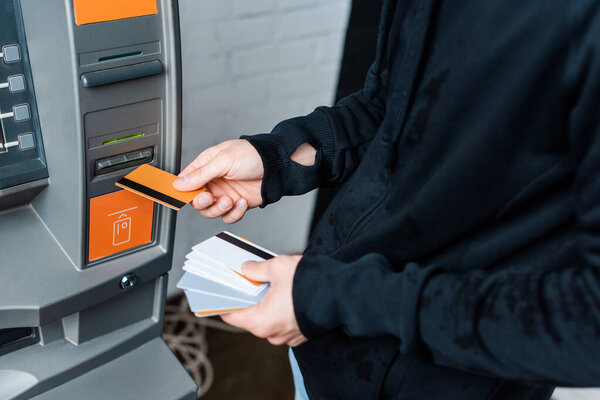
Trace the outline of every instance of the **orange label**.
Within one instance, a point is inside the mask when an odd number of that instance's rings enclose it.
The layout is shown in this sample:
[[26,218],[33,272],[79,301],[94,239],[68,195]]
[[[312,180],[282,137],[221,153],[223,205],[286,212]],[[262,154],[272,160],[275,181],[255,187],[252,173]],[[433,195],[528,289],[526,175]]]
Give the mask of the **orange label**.
[[253,280],[238,272],[233,269],[230,268],[231,272],[232,271],[241,277],[245,279],[251,283],[257,286],[264,284],[266,282],[261,282]]
[[119,252],[152,242],[152,230],[154,205],[152,201],[124,190],[90,199],[89,250],[89,261],[93,261]]
[[116,20],[121,19],[137,17],[149,15],[154,15],[158,13],[157,4],[157,0],[73,0],[75,19],[76,24],[79,25]]
[[195,312],[195,314],[199,317],[209,316],[223,314],[232,312],[244,309],[242,308],[234,308],[230,309],[216,310],[211,311]]

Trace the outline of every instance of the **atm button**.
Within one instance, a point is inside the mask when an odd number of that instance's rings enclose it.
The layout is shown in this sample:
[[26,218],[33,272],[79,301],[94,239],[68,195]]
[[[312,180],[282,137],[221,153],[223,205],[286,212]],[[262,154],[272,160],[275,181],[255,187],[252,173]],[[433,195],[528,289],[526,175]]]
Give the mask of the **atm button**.
[[29,120],[31,116],[30,113],[30,109],[28,104],[20,104],[22,105],[17,105],[13,107],[13,114],[14,120],[18,122],[25,121]]
[[8,45],[3,47],[2,51],[4,63],[13,63],[17,62],[21,60],[21,56],[20,49],[18,45]]
[[25,82],[24,76],[22,75],[13,75],[8,77],[8,83],[10,92],[14,92],[12,93],[24,91],[26,87]]
[[29,150],[35,148],[35,141],[33,133],[27,133],[23,134],[18,135],[18,142],[20,150],[23,151]]

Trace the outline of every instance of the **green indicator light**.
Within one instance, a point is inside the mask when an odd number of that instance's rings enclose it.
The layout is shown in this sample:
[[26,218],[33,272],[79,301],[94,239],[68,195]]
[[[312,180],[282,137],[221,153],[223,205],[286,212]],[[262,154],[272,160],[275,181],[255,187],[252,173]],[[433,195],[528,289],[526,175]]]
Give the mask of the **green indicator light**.
[[139,132],[141,133],[134,134],[119,138],[105,141],[101,144],[106,145],[108,144],[120,142],[125,140],[143,136],[146,134],[143,132]]

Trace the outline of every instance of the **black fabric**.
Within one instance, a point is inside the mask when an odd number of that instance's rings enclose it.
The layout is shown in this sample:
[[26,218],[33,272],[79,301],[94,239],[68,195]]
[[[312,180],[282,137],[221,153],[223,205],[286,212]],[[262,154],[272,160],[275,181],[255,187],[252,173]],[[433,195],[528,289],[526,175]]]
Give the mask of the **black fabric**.
[[[260,153],[266,170],[262,190],[264,206],[286,195],[302,193],[319,186],[342,185],[311,237],[294,279],[293,295],[296,318],[309,341],[294,349],[311,399],[548,399],[554,385],[593,386],[600,385],[600,255],[600,3],[595,0],[567,1],[466,0],[386,1],[377,63],[370,69],[363,89],[330,107],[322,107],[309,115],[280,123],[271,134],[247,137]],[[307,169],[289,161],[289,156],[304,141],[318,148],[316,165]]]
[[[381,12],[382,0],[353,0],[346,35],[335,100],[336,102],[362,88],[365,76],[375,55],[379,19]],[[338,192],[338,187],[319,188],[315,203],[310,232],[312,233],[331,201]]]

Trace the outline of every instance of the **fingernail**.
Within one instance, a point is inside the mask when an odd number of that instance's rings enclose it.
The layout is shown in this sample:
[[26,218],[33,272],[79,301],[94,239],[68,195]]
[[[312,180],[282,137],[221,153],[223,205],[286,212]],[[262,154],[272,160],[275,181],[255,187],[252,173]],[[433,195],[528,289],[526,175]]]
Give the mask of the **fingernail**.
[[186,186],[189,184],[189,180],[187,176],[188,175],[183,175],[175,180],[173,183],[174,185],[181,186]]
[[231,206],[229,202],[230,201],[224,200],[219,200],[218,203],[218,208],[223,211],[224,211],[228,210]]
[[200,205],[205,206],[205,207],[211,205],[212,203],[208,197],[209,196],[203,195],[199,195],[197,199],[198,203],[200,203]]
[[239,200],[238,201],[238,205],[237,203],[238,208],[246,208],[247,204],[247,203],[246,199],[242,198]]
[[251,268],[254,263],[253,261],[248,261],[242,264],[242,270],[245,274],[246,270],[247,270]]

